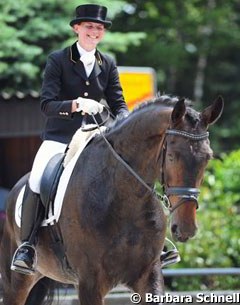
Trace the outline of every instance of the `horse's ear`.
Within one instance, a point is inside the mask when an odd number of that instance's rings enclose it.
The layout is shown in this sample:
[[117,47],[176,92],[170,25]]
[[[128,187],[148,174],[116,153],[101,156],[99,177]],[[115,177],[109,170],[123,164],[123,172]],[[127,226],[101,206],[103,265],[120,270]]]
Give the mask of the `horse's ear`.
[[185,114],[186,112],[185,99],[183,98],[179,100],[175,105],[171,115],[171,119],[174,125],[178,124]]
[[222,97],[223,96],[218,96],[218,97],[213,103],[213,104],[204,109],[201,114],[201,120],[203,124],[207,127],[209,125],[213,124],[219,119],[222,114],[224,106],[224,101]]

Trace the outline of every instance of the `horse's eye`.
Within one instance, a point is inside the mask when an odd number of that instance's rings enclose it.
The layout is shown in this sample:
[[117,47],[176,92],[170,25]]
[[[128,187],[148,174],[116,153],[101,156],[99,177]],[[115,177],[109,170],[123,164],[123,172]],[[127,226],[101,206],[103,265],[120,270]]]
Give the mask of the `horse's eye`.
[[206,155],[206,160],[208,161],[212,159],[213,159],[213,155],[210,153]]
[[168,153],[168,157],[169,161],[173,161],[174,159],[174,157],[172,153]]

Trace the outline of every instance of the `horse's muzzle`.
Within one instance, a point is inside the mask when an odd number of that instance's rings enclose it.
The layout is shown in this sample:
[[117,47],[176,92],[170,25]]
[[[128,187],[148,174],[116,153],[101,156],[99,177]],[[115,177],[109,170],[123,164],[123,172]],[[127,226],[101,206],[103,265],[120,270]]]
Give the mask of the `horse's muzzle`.
[[183,227],[183,225],[180,226],[175,223],[174,222],[171,226],[171,231],[174,241],[185,242],[192,238],[196,235],[198,229],[195,223],[191,224],[191,225],[186,223]]

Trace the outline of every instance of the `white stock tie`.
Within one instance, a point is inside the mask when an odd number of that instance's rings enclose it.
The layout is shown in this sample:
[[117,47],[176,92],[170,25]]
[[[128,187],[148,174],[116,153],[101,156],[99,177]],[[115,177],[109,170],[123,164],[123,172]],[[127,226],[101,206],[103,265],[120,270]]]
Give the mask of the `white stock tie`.
[[83,62],[87,76],[89,76],[92,71],[95,61],[96,58],[95,57],[94,53],[90,52],[86,52],[88,53],[84,53],[80,58],[81,61]]

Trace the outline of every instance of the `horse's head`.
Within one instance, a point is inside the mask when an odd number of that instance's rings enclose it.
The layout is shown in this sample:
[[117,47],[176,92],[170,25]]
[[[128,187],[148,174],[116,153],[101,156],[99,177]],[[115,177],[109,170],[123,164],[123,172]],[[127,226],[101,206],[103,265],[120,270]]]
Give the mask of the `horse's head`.
[[216,122],[221,115],[223,108],[223,100],[220,96],[215,102],[200,113],[190,107],[184,99],[172,98],[168,96],[161,96],[153,102],[147,103],[141,106],[131,113],[127,119],[114,126],[107,135],[108,139],[112,144],[116,157],[114,162],[119,163],[122,169],[124,164],[125,169],[122,174],[127,183],[121,183],[125,188],[129,188],[131,178],[131,189],[135,191],[137,197],[143,194],[152,194],[152,188],[157,178],[159,177],[170,203],[172,236],[177,240],[184,242],[195,235],[197,229],[196,218],[196,210],[198,206],[197,198],[205,169],[209,160],[212,156],[212,152],[207,132],[208,126]]
[[165,190],[170,202],[171,220],[171,231],[174,239],[179,241],[184,242],[195,235],[197,230],[196,217],[196,210],[198,206],[197,196],[199,192],[199,188],[203,179],[204,171],[209,160],[212,156],[212,151],[210,147],[207,130],[208,126],[216,122],[221,115],[223,108],[223,100],[220,96],[215,102],[200,113],[185,105],[184,99],[178,101],[172,110],[170,127],[166,133],[162,178]]

